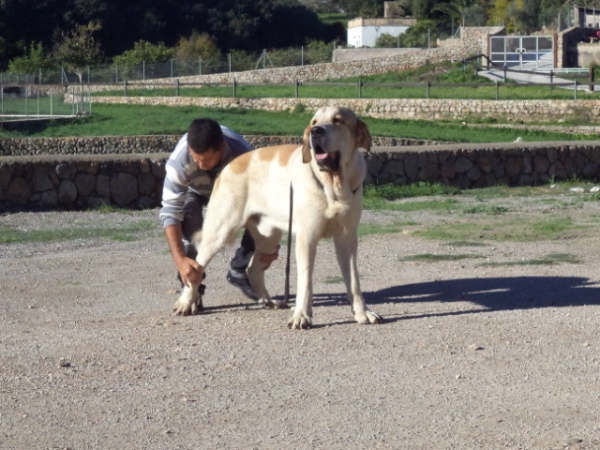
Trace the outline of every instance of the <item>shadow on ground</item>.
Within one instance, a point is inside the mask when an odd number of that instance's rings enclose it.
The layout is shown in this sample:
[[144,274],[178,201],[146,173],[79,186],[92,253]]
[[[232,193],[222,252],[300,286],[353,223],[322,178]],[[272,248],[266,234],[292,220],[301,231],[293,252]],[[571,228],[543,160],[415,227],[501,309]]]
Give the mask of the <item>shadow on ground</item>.
[[[482,307],[466,310],[457,308],[456,311],[409,316],[403,315],[397,318],[386,317],[385,322],[434,316],[460,315],[494,311],[515,310],[550,307],[568,307],[600,304],[600,284],[583,277],[545,277],[528,276],[522,277],[475,278],[436,281],[394,286],[377,291],[363,292],[367,304],[433,302],[469,302]],[[338,293],[314,294],[314,306],[347,305],[345,294],[341,289]],[[234,306],[230,305],[209,309],[217,310]],[[284,296],[274,296],[273,299],[282,300]],[[291,301],[295,300],[295,293],[291,293]]]

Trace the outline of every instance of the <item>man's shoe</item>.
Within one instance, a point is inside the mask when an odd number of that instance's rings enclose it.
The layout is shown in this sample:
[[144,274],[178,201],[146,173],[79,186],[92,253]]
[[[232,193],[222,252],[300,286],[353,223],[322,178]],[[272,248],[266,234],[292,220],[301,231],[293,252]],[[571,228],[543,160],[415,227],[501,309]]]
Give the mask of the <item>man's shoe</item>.
[[241,290],[241,291],[245,296],[254,301],[258,301],[258,296],[254,292],[251,286],[246,274],[243,272],[238,272],[233,270],[229,270],[226,278],[229,283],[233,286]]

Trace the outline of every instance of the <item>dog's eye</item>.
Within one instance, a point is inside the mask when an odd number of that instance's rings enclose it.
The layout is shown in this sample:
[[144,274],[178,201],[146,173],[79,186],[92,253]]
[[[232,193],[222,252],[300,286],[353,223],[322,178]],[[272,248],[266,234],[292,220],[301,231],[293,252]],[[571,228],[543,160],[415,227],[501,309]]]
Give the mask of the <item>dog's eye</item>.
[[337,125],[340,125],[344,123],[344,122],[341,118],[337,117],[336,116],[333,120],[333,123]]

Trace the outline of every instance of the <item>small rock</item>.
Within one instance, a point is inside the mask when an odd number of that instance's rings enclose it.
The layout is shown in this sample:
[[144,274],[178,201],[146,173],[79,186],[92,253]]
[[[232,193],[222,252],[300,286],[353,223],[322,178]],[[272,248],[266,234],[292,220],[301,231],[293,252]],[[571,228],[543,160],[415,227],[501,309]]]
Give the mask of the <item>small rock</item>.
[[600,186],[595,186],[591,188],[589,192],[593,193],[598,192],[600,192]]
[[570,189],[571,192],[579,193],[583,193],[586,191],[582,188],[578,187],[575,187]]
[[71,363],[66,360],[63,358],[62,357],[59,361],[59,367],[62,368],[67,368],[71,367]]

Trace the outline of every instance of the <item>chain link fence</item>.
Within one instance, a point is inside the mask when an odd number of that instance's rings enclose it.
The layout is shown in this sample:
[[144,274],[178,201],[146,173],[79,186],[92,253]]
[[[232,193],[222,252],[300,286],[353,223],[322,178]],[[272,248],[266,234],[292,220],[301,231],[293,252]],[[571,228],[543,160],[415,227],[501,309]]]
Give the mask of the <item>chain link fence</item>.
[[305,47],[268,51],[253,54],[239,51],[235,51],[223,56],[186,61],[175,59],[161,63],[145,63],[127,66],[114,64],[99,65],[85,68],[79,73],[70,72],[61,67],[25,74],[0,72],[0,120],[18,120],[25,118],[86,115],[91,114],[90,92],[85,93],[85,86],[122,83],[129,81],[138,81],[175,78],[189,76],[236,72],[269,68],[307,65],[332,61],[333,46],[311,46]]

